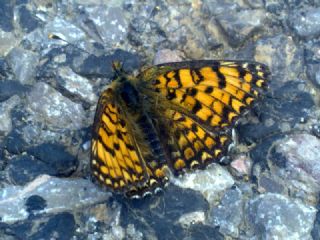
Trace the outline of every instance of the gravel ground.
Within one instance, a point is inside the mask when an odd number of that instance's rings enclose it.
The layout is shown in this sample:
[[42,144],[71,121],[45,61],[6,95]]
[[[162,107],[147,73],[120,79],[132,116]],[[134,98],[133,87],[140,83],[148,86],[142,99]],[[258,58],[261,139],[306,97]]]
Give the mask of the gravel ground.
[[[315,0],[244,0],[240,1],[228,0],[127,0],[121,1],[109,0],[60,0],[56,1],[40,0],[7,0],[0,3],[0,239],[171,239],[320,239],[320,122],[320,2]],[[192,173],[176,179],[172,178],[170,184],[161,194],[141,200],[133,201],[119,197],[96,186],[89,179],[89,168],[91,127],[98,97],[113,76],[112,60],[122,61],[125,71],[136,72],[142,67],[160,63],[192,59],[227,59],[259,61],[269,66],[271,71],[270,90],[265,99],[240,121],[236,128],[237,138],[236,145],[229,157],[231,162],[228,166],[212,165],[206,170]],[[47,38],[50,33],[57,35],[68,42]]]

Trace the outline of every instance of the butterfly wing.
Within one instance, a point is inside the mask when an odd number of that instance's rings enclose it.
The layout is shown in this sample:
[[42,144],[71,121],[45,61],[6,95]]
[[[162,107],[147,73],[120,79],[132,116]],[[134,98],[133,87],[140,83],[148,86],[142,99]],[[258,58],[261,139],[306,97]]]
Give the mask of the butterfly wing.
[[150,68],[141,73],[138,78],[144,80],[140,87],[142,92],[149,96],[149,99],[154,100],[151,110],[156,117],[160,119],[159,128],[167,131],[159,131],[170,155],[171,166],[175,173],[179,175],[184,169],[201,168],[214,161],[218,160],[226,154],[231,141],[231,135],[230,130],[234,125],[237,119],[242,116],[244,112],[250,108],[263,93],[267,87],[266,83],[269,72],[266,66],[262,64],[251,62],[219,61],[197,61],[165,64]]
[[140,133],[138,126],[133,124],[129,116],[126,115],[125,106],[121,106],[115,95],[114,89],[110,87],[101,94],[98,104],[95,117],[91,148],[91,168],[94,178],[99,181],[102,185],[106,186],[116,192],[125,193],[130,197],[140,196],[161,186],[166,179],[165,176],[157,174],[157,170],[149,166],[147,159],[150,155],[143,144],[143,139],[137,139]]

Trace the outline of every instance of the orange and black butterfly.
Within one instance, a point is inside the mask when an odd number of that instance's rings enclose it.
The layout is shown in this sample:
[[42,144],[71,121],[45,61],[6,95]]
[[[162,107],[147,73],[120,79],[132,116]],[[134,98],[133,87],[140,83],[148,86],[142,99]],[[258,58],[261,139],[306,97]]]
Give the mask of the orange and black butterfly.
[[94,178],[115,192],[123,193],[129,197],[139,197],[159,190],[168,180],[169,172],[178,175],[192,169],[203,168],[213,162],[220,162],[223,157],[227,155],[228,148],[232,141],[231,130],[238,118],[256,102],[267,88],[268,69],[265,65],[254,62],[201,60],[193,61],[161,64],[145,69],[136,76],[128,75],[120,69],[120,65],[115,65],[116,76],[108,88],[101,94],[97,107],[93,128],[91,156],[91,167]]

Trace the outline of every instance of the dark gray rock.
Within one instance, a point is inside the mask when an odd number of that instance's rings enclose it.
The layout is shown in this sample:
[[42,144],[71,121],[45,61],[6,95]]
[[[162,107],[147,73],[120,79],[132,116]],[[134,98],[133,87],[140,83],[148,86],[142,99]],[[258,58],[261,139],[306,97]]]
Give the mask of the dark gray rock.
[[312,134],[319,138],[320,138],[320,125],[318,124],[314,124],[313,126],[312,124],[311,130]]
[[109,55],[96,56],[92,55],[85,59],[83,63],[77,68],[74,70],[79,74],[85,76],[92,76],[110,78],[114,75],[112,68],[112,61],[118,61],[122,64],[124,71],[130,72],[140,67],[141,62],[139,55],[124,51],[118,48],[113,54]]
[[44,174],[53,175],[57,175],[57,171],[48,164],[45,163],[34,159],[27,155],[23,156],[17,157],[11,160],[10,161],[7,167],[8,174],[12,182],[13,182],[18,185],[24,185],[30,182],[40,175]]
[[8,32],[12,31],[13,29],[13,14],[14,4],[10,1],[3,1],[0,5],[0,27],[3,31]]
[[34,16],[25,5],[24,7],[24,5],[19,8],[19,23],[21,28],[27,33],[31,32],[32,31],[38,27],[40,23],[39,19]]
[[27,152],[31,155],[32,155],[37,159],[48,166],[50,168],[54,170],[56,176],[70,176],[75,170],[77,168],[78,162],[75,156],[72,156],[71,154],[66,151],[65,147],[62,146],[58,144],[48,143],[44,143],[44,144],[34,147],[28,149]]
[[314,239],[320,239],[320,211],[318,211],[316,216],[316,220],[315,220],[313,229],[312,230],[311,235],[313,238]]
[[75,234],[76,228],[76,223],[74,217],[71,213],[66,212],[64,213],[57,214],[49,218],[45,223],[40,226],[36,233],[33,234],[28,238],[33,240],[42,239],[46,239],[57,238],[63,240],[68,240],[73,238],[71,237]]
[[312,41],[308,41],[306,45],[305,52],[305,56],[307,68],[306,72],[309,79],[317,88],[320,88],[320,42],[316,41],[317,42]]
[[272,13],[275,14],[280,14],[284,9],[286,5],[285,6],[285,1],[283,0],[265,0],[265,7],[267,11]]
[[34,211],[44,210],[47,205],[45,199],[44,200],[41,196],[35,195],[33,195],[27,198],[25,203],[26,209],[29,213],[32,213]]
[[23,137],[21,132],[16,129],[13,129],[6,137],[4,143],[5,143],[5,147],[8,152],[12,154],[20,154],[24,152],[28,147],[28,146]]
[[207,225],[197,224],[193,224],[188,231],[189,232],[186,237],[184,237],[185,240],[202,239],[221,240],[225,239],[223,235],[215,228],[211,227]]
[[3,80],[7,80],[12,78],[12,71],[7,62],[5,58],[1,57],[0,58],[0,78],[1,82]]
[[[197,211],[207,210],[209,206],[206,200],[202,196],[201,194],[189,189],[183,189],[170,185],[161,196],[153,196],[147,199],[128,202],[128,206],[123,209],[121,216],[121,222],[126,226],[131,223],[134,223],[137,228],[143,232],[153,232],[158,239],[170,239],[171,234],[174,230],[176,238],[181,239],[188,235],[188,231],[185,231],[177,222],[180,216]],[[144,224],[146,220],[149,224],[148,225]],[[154,206],[151,209],[150,206]]]
[[22,94],[26,92],[29,88],[21,84],[20,82],[16,81],[0,81],[0,102],[5,101],[11,97],[11,96],[16,95],[16,94],[21,96]]

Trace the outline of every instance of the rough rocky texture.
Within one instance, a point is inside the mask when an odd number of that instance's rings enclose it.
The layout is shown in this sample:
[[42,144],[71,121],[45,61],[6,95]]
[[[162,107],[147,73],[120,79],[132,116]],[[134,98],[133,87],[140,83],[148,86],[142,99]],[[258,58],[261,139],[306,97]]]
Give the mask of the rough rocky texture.
[[[320,97],[320,2],[311,0],[250,0],[240,1],[228,0],[156,1],[124,0],[120,1],[74,0],[70,1],[10,0],[0,3],[0,239],[209,239],[319,239],[320,226],[319,201]],[[140,68],[160,63],[192,59],[230,59],[259,61],[269,66],[271,73],[269,89],[264,98],[236,125],[235,145],[228,157],[231,166],[214,165],[205,170],[188,173],[178,178],[170,177],[171,182],[163,191],[154,196],[140,200],[132,201],[94,186],[90,180],[89,158],[92,123],[98,97],[114,76],[112,65],[114,61],[122,61],[125,72],[136,73]],[[62,40],[47,38],[52,33],[58,35]]]
[[212,204],[218,198],[218,194],[222,192],[226,189],[230,187],[234,184],[234,180],[228,171],[220,166],[215,165],[204,171],[198,171],[194,173],[188,174],[182,177],[173,179],[174,184],[185,188],[189,188],[201,192],[210,204]]
[[83,126],[84,111],[82,105],[78,103],[73,102],[69,99],[65,97],[60,93],[48,85],[43,83],[37,83],[34,88],[27,97],[27,102],[31,112],[36,122],[37,121],[42,120],[47,122],[46,125],[50,128],[57,128],[78,129]]
[[[23,187],[17,186],[11,186],[4,189],[0,192],[0,218],[3,223],[11,223],[27,219],[30,214],[40,216],[43,214],[53,214],[65,211],[69,211],[103,201],[107,201],[111,194],[101,191],[88,181],[83,179],[62,179],[51,177],[47,175],[42,175]],[[36,203],[30,201],[36,201],[34,196],[38,196],[36,202]]]
[[296,12],[295,12],[291,15],[289,19],[291,26],[296,34],[300,37],[310,38],[314,37],[318,37],[320,34],[320,8],[311,8],[309,9],[303,9],[302,11]]
[[247,212],[250,224],[259,238],[266,239],[312,239],[310,233],[314,219],[315,219],[316,209],[306,205],[298,201],[291,200],[281,195],[271,194],[264,194],[249,202]]
[[209,218],[209,222],[214,226],[218,227],[220,232],[228,236],[231,236],[235,238],[239,238],[239,225],[241,224],[243,217],[243,203],[241,190],[236,188],[232,188],[227,190],[221,200],[219,205],[211,209]]

